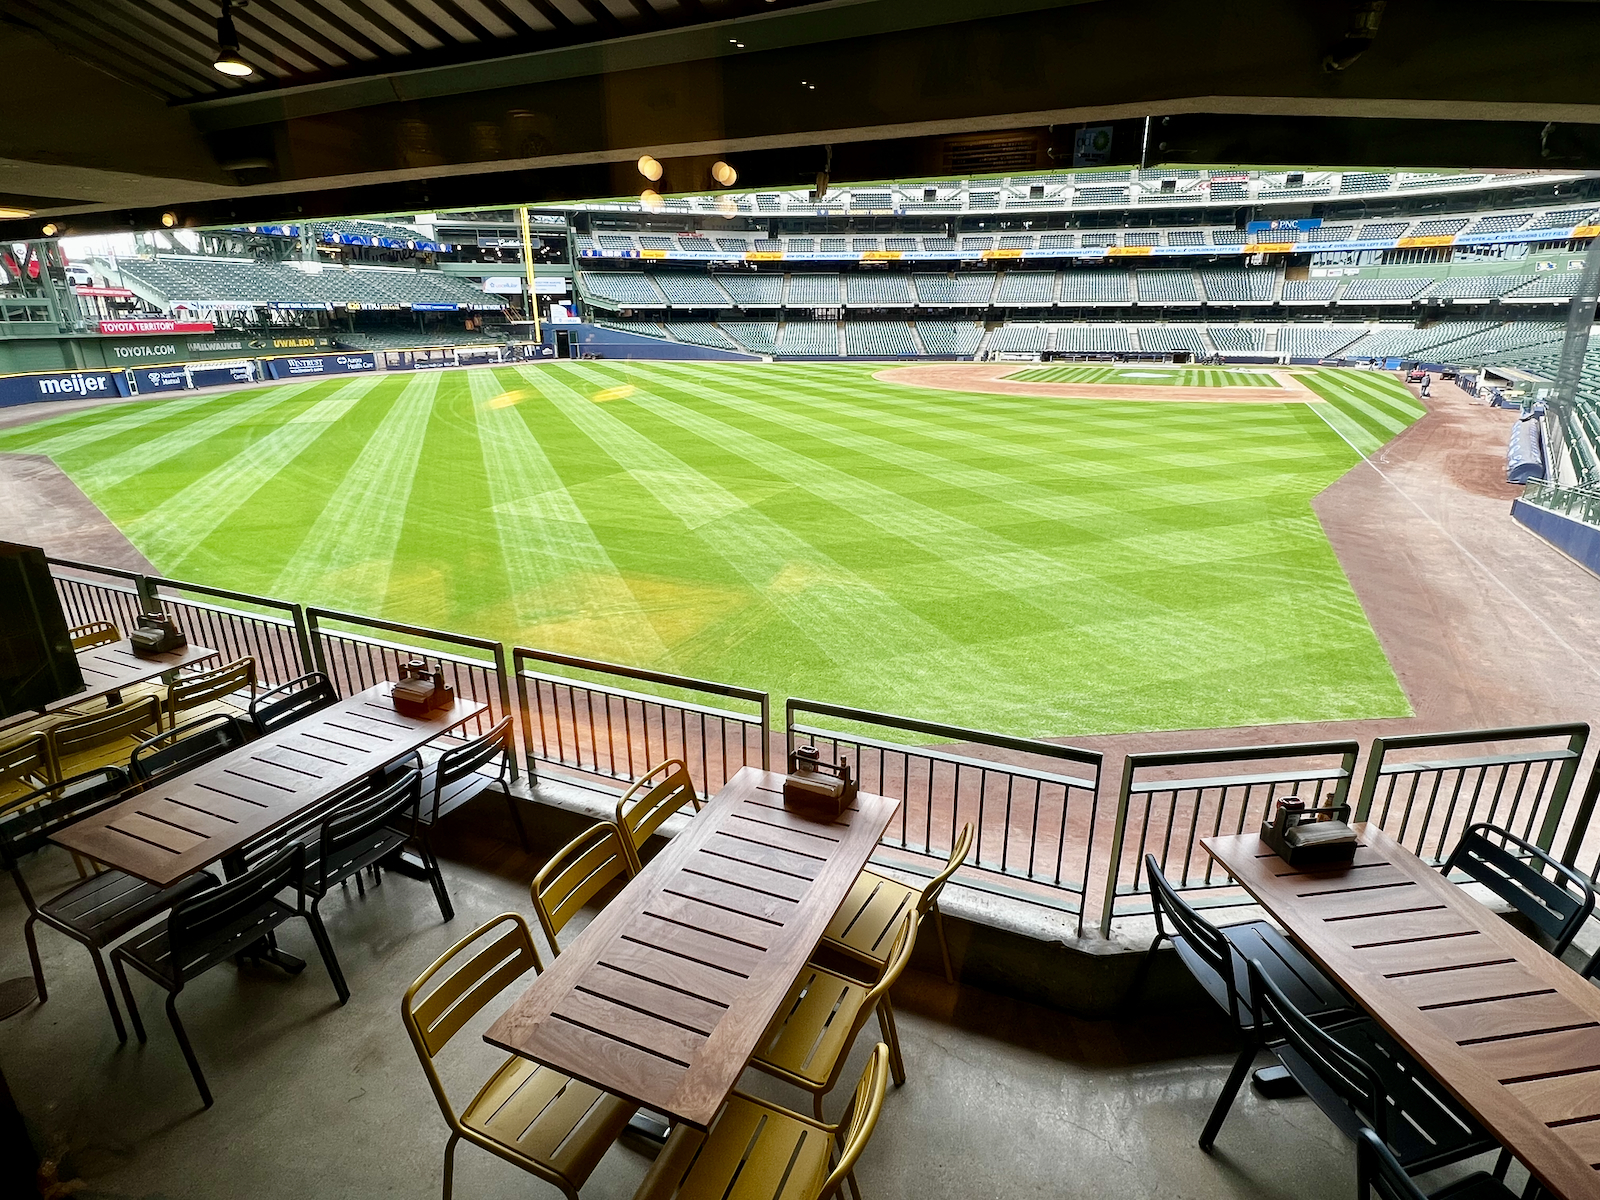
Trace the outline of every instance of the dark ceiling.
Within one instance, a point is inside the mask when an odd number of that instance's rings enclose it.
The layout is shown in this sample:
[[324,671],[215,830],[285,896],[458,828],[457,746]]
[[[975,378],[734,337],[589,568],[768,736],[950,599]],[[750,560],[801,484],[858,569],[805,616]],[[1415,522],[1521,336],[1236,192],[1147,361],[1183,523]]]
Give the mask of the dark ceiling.
[[182,226],[544,202],[636,193],[643,183],[632,164],[644,152],[665,163],[661,192],[708,190],[718,157],[738,166],[740,187],[805,187],[826,164],[838,183],[903,176],[1069,169],[1075,128],[1113,123],[1115,163],[1600,169],[1600,5],[1549,0],[1390,0],[1371,42],[1360,35],[1370,2],[1342,0],[920,0],[252,0],[235,14],[243,54],[258,72],[237,83],[213,70],[219,0],[0,0],[8,59],[0,134],[0,204],[35,210],[36,217],[0,222],[0,240],[38,237],[47,223],[67,234],[155,227],[166,212]]

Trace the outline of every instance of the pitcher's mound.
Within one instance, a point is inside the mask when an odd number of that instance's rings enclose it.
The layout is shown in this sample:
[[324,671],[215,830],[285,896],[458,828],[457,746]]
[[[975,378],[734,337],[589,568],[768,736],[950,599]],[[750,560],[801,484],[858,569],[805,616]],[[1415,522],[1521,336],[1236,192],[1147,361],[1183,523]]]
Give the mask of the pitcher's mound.
[[1263,373],[1270,375],[1276,386],[1207,386],[1163,385],[1156,383],[1119,384],[1048,381],[1030,382],[1006,377],[1029,368],[1020,363],[943,363],[887,368],[875,373],[874,378],[884,382],[917,387],[978,393],[1044,397],[1130,401],[1225,403],[1319,403],[1323,400],[1288,371],[1275,370]]

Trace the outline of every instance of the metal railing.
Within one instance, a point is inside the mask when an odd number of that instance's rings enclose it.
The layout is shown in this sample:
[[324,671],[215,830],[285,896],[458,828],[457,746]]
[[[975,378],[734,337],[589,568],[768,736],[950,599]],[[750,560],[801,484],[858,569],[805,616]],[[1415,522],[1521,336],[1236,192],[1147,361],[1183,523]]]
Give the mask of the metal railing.
[[[744,765],[770,769],[769,696],[763,691],[524,647],[514,647],[513,658],[527,768],[533,778],[540,764],[590,778],[630,784],[663,759],[683,758],[703,795],[716,791]],[[756,713],[743,713],[679,696],[626,689],[601,679],[638,681],[688,694],[738,700],[756,706]],[[563,668],[565,673],[530,668],[530,662]]]
[[47,558],[55,587],[69,625],[74,627],[101,621],[110,622],[125,632],[133,627],[137,615],[145,609],[148,593],[142,576],[131,572],[55,558]]
[[[853,752],[856,777],[862,789],[900,800],[899,812],[884,836],[883,845],[942,863],[948,858],[954,834],[967,819],[975,824],[976,834],[969,864],[955,877],[963,884],[1074,913],[1080,936],[1090,893],[1102,755],[1092,751],[791,697],[786,704],[786,746],[791,755],[799,739],[818,745],[825,757],[838,761],[841,749]],[[862,726],[899,730],[968,746],[978,746],[1086,768],[1080,775],[1061,774],[1009,761],[879,739],[867,734],[799,722],[799,713]]]
[[[299,604],[197,584],[147,576],[148,594],[179,622],[191,641],[216,648],[223,663],[248,656],[255,658],[258,681],[263,688],[276,687],[312,670],[313,662],[304,612]],[[268,610],[255,612],[197,600],[197,596],[211,597]]]
[[[1153,853],[1162,872],[1197,907],[1243,906],[1253,903],[1201,847],[1200,838],[1257,831],[1276,797],[1297,794],[1310,806],[1340,804],[1347,799],[1359,747],[1355,741],[1329,742],[1133,754],[1126,756],[1116,815],[1100,931],[1107,938],[1115,918],[1150,912],[1144,858]],[[1194,769],[1246,763],[1266,764],[1267,769],[1226,775],[1194,776]]]
[[[1571,724],[1427,734],[1374,739],[1367,757],[1362,787],[1354,807],[1354,819],[1372,822],[1420,857],[1436,865],[1444,861],[1468,825],[1483,821],[1505,828],[1549,852],[1554,846],[1568,797],[1590,732],[1588,724]],[[1571,864],[1576,856],[1588,815],[1581,814],[1562,860]],[[1457,754],[1414,757],[1408,752],[1452,748]]]
[[1562,487],[1543,481],[1532,481],[1525,485],[1521,499],[1527,503],[1586,524],[1600,526],[1600,488],[1593,485]]
[[[486,704],[486,710],[460,728],[471,736],[483,733],[513,711],[504,647],[499,642],[382,619],[312,607],[304,610],[316,669],[325,673],[341,696],[350,696],[378,683],[402,679],[402,664],[418,658],[437,662],[458,697]],[[399,635],[409,640],[400,643],[356,630],[370,630]],[[323,623],[332,621],[349,629],[328,629]],[[513,754],[511,768],[514,779],[519,771]]]

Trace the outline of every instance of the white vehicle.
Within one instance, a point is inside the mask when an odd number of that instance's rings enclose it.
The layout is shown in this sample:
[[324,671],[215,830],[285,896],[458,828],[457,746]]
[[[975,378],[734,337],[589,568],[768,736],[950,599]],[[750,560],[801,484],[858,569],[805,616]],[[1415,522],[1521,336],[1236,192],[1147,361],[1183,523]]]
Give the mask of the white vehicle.
[[93,274],[87,266],[80,264],[68,264],[65,268],[66,279],[69,284],[75,286],[93,286]]

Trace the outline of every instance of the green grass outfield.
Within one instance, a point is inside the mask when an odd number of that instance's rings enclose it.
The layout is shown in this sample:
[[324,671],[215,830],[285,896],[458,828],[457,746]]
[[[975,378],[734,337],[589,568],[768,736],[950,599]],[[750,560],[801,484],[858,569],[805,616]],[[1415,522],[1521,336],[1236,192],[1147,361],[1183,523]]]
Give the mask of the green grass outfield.
[[1220,368],[1129,363],[1097,366],[1077,365],[1026,368],[1004,377],[1012,381],[1093,384],[1110,384],[1203,387],[1237,387],[1241,386],[1280,387],[1278,380],[1266,372]]
[[1328,370],[1302,376],[1329,404],[1137,404],[924,390],[875,381],[871,364],[589,363],[329,379],[92,410],[0,433],[0,450],[50,454],[163,573],[185,579],[767,689],[1003,731],[1039,735],[1406,715],[1407,703],[1308,504],[1312,497],[1422,413],[1408,391],[1386,375]]

